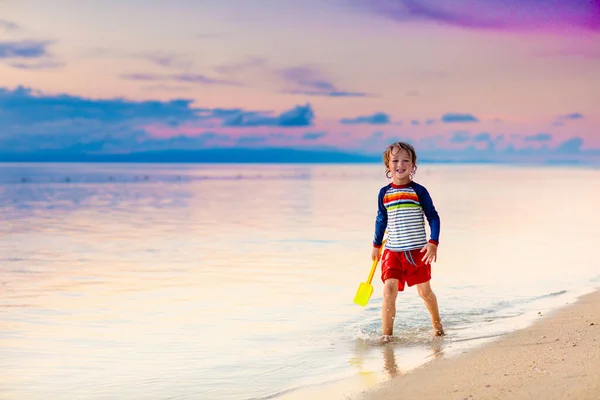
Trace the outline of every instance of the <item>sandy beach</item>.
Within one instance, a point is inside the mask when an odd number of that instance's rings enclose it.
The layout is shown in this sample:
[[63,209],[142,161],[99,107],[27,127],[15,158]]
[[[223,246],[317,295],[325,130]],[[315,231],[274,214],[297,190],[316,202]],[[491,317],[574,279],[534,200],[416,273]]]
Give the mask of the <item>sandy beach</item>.
[[441,357],[407,374],[398,376],[361,396],[363,400],[375,399],[379,400],[412,398],[417,399],[531,399],[535,398],[592,400],[600,399],[600,290],[581,297],[578,301],[539,319],[530,327],[516,331],[496,341],[461,355],[447,358]]

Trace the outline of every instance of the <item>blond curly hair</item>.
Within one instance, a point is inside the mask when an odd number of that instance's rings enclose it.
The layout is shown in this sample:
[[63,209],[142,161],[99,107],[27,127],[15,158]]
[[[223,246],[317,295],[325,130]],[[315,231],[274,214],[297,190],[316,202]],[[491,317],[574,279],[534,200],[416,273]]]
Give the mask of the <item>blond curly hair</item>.
[[383,153],[383,162],[385,166],[385,171],[386,177],[390,178],[392,177],[387,175],[392,174],[388,166],[390,161],[392,157],[393,152],[398,151],[405,150],[409,155],[413,164],[413,171],[411,171],[411,180],[416,172],[417,168],[417,156],[416,152],[414,148],[410,143],[398,141],[389,145]]

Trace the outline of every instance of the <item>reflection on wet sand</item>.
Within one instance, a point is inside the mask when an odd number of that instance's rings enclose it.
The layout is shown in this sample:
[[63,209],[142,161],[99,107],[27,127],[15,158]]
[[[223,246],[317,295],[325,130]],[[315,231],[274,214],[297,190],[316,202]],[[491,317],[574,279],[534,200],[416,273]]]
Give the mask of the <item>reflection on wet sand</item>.
[[392,343],[388,343],[383,346],[382,350],[383,360],[383,365],[385,370],[391,379],[397,375],[402,372],[397,365],[395,355],[395,351],[394,347]]
[[[402,373],[402,368],[399,367],[396,358],[396,352],[401,352],[404,347],[400,341],[394,341],[383,344],[382,348],[383,364],[385,370],[389,377],[392,378]],[[443,355],[443,337],[435,337],[428,343],[432,353],[426,358],[429,360],[438,358]]]
[[371,350],[369,344],[362,340],[356,340],[353,348],[354,352],[354,356],[349,359],[349,364],[357,369],[362,382],[367,387],[371,387],[375,385],[377,381],[376,375],[373,370],[366,365],[365,359],[368,359],[368,355]]
[[392,378],[412,369],[421,364],[440,357],[444,354],[444,337],[434,337],[425,341],[419,340],[417,344],[414,340],[398,337],[394,337],[390,340],[383,341],[377,340],[356,340],[353,354],[348,363],[356,368],[359,374],[364,380],[365,385],[368,387],[383,379]]

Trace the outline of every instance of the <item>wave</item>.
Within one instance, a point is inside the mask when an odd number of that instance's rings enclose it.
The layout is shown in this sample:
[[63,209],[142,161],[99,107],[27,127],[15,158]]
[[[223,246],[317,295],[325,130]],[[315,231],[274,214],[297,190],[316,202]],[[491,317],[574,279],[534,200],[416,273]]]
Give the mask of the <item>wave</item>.
[[530,301],[533,301],[547,298],[559,296],[567,293],[569,291],[565,290],[561,290],[563,291],[554,292],[547,294],[546,294],[532,298]]

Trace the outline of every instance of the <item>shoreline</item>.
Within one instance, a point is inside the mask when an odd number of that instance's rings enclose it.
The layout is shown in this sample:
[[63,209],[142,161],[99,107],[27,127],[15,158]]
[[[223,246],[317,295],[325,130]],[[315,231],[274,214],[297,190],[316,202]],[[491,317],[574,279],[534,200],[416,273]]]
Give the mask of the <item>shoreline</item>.
[[592,292],[578,297],[574,302],[554,310],[527,327],[509,333],[495,340],[461,354],[441,357],[365,391],[354,398],[362,400],[388,400],[409,397],[419,399],[467,399],[518,399],[543,397],[550,399],[574,398],[579,399],[597,399],[600,392],[600,288]]

